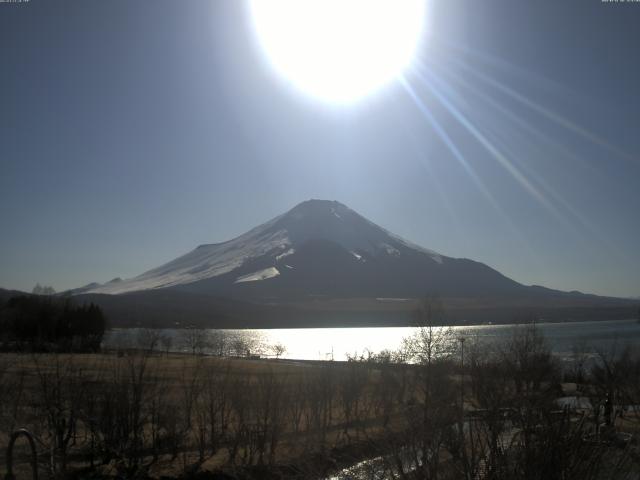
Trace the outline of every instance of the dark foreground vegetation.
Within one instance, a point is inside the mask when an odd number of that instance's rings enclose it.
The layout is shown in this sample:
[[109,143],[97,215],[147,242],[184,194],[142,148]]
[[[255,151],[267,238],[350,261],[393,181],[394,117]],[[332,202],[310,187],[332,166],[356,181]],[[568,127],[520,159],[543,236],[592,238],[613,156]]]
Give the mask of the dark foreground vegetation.
[[[0,356],[0,444],[6,444],[10,433],[23,426],[36,436],[40,478],[299,478],[428,479],[635,479],[640,471],[640,452],[635,440],[640,424],[640,358],[630,349],[589,354],[585,348],[577,348],[572,362],[562,368],[535,327],[524,327],[501,345],[483,345],[471,338],[457,339],[448,331],[431,326],[436,315],[429,304],[421,312],[423,328],[398,351],[373,354],[347,362],[296,362],[280,360],[253,360],[215,356],[166,354],[154,333],[143,337],[137,350],[97,354],[40,353],[6,353]],[[15,455],[16,468],[28,473],[28,457],[24,451]]]
[[21,295],[9,298],[6,302],[0,304],[0,348],[5,351],[39,351],[94,352],[99,350],[106,326],[106,320],[100,308],[93,303],[78,305],[69,298],[46,295]]

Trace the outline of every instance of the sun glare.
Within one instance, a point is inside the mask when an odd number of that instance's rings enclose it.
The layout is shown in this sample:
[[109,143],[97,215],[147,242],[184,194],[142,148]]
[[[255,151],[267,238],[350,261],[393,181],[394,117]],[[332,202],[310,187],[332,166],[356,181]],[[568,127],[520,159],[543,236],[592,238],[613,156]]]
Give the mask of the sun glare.
[[425,0],[251,0],[251,10],[257,36],[269,60],[275,69],[299,89],[323,100],[341,103],[353,102],[369,94],[395,78],[410,64],[422,33],[425,10]]

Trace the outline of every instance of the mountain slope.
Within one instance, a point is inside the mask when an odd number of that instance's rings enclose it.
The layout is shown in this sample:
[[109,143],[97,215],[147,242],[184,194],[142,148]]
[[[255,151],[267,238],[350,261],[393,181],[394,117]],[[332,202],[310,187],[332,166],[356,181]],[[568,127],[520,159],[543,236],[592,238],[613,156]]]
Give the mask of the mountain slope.
[[430,292],[451,296],[501,295],[520,292],[527,288],[483,264],[470,260],[447,257],[409,242],[376,225],[339,202],[320,200],[310,200],[230,241],[217,244],[202,245],[183,256],[131,279],[114,282],[82,290],[83,293],[117,294],[158,289],[176,289],[188,292],[259,298],[282,298],[324,295],[347,297],[415,297]]

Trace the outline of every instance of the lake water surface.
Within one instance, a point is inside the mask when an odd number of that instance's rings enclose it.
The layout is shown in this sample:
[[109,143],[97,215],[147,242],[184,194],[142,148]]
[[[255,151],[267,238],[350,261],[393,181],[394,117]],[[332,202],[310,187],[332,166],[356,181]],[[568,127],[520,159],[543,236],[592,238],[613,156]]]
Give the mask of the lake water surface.
[[[228,344],[245,342],[250,353],[266,356],[274,355],[271,346],[278,344],[286,349],[280,358],[308,360],[346,360],[348,356],[398,349],[403,339],[410,336],[417,330],[413,327],[377,327],[373,328],[326,328],[292,329],[216,330],[199,330],[201,335],[210,339],[220,338],[220,331]],[[554,353],[561,355],[569,355],[576,344],[591,351],[620,348],[626,345],[640,345],[640,324],[635,320],[603,321],[554,323],[537,323],[538,328],[547,339]],[[455,337],[477,338],[487,342],[493,342],[508,338],[520,325],[502,325],[452,326]],[[146,332],[141,329],[113,329],[105,335],[103,346],[107,348],[129,348],[139,346]],[[168,329],[162,331],[162,335],[170,337],[170,351],[190,351],[188,336],[184,330]],[[199,347],[206,353],[216,353],[215,341],[210,341]]]

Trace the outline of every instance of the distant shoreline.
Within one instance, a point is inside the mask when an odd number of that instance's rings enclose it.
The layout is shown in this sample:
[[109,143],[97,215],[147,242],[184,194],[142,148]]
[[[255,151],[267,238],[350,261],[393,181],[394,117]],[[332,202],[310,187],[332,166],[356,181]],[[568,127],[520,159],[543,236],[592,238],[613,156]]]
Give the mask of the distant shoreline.
[[[458,323],[454,324],[446,323],[435,323],[433,327],[479,327],[486,326],[488,327],[530,325],[534,323],[537,325],[544,325],[570,323],[589,323],[639,321],[637,319],[631,318],[611,318],[613,319],[591,320],[572,319],[570,320],[543,320],[532,322],[492,323]],[[324,329],[340,329],[369,328],[421,328],[417,325],[381,325],[369,326],[360,325],[356,326],[309,326],[287,327],[263,327],[259,328],[249,327],[236,328],[230,327],[216,328],[218,327],[197,327],[195,328],[207,330],[251,331],[260,330],[301,330]],[[107,331],[116,331],[140,329],[165,330],[181,330],[195,327],[186,326],[115,326],[117,327],[108,328]]]

